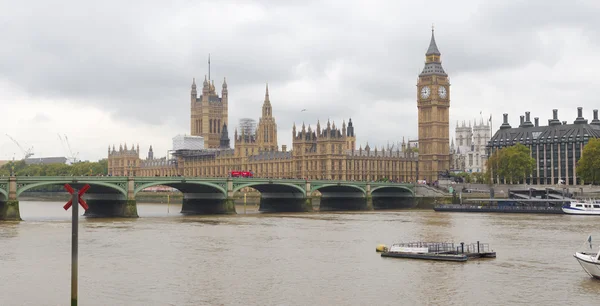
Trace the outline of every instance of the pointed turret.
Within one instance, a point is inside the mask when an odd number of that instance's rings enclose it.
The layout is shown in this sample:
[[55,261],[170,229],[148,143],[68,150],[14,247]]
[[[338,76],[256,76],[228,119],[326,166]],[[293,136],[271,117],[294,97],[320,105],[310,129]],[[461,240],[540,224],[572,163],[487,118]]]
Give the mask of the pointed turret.
[[220,144],[220,148],[225,149],[229,149],[230,147],[230,140],[228,136],[228,133],[227,124],[223,124],[223,126],[221,132]]
[[202,94],[205,96],[207,96],[210,90],[209,82],[208,81],[206,76],[205,74],[205,78],[203,83]]
[[293,125],[292,134],[293,132],[293,137],[296,137],[296,126],[294,121]]
[[194,98],[198,97],[198,92],[196,90],[196,78],[193,78],[192,81],[192,93],[191,91],[192,98]]
[[263,118],[267,118],[272,116],[272,109],[270,101],[268,86],[268,84],[266,84],[265,97],[262,109],[262,116]]
[[430,42],[426,55],[441,55],[440,51],[439,51],[435,40],[434,31],[433,27],[432,26],[431,34],[431,38]]
[[148,153],[148,157],[147,158],[148,160],[152,160],[153,158],[153,149],[152,145],[150,145]]
[[320,121],[318,120],[317,124],[317,128],[316,132],[317,130],[317,135],[319,135],[320,137],[321,132]]
[[433,27],[432,26],[432,30],[430,43],[426,53],[426,57],[425,66],[423,70],[419,76],[434,75],[447,76],[441,64],[441,54],[437,46],[435,39]]
[[225,77],[222,85],[222,97],[227,96],[228,92],[228,88],[227,84],[226,79]]
[[354,129],[353,124],[351,118],[349,118],[349,120],[347,130],[347,136],[352,137],[356,136],[354,134]]

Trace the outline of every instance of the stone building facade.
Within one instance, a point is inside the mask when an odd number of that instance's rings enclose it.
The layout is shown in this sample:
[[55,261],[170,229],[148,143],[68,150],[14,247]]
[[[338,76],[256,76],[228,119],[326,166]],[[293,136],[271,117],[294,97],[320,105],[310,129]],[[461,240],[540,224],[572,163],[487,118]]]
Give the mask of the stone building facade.
[[463,121],[461,126],[457,121],[455,132],[455,137],[452,141],[450,148],[452,159],[451,170],[462,172],[486,172],[487,154],[486,146],[491,137],[491,126],[489,120],[485,123],[482,117],[477,124],[477,120],[473,120],[473,126],[469,120],[468,124]]
[[[488,155],[500,149],[520,143],[529,147],[531,156],[535,159],[536,165],[532,174],[523,180],[527,183],[539,185],[556,184],[576,185],[584,183],[577,176],[577,162],[580,158],[584,147],[588,142],[590,138],[600,138],[600,121],[598,117],[598,110],[593,110],[593,119],[590,123],[583,116],[583,109],[578,106],[576,119],[570,124],[566,121],[561,122],[558,118],[558,109],[553,109],[553,118],[548,120],[548,126],[539,126],[539,118],[534,118],[534,122],[531,121],[530,113],[526,111],[525,116],[520,116],[520,125],[514,129],[508,122],[508,114],[504,114],[503,123],[488,143],[487,147]],[[490,173],[490,178],[496,183],[508,183],[494,173]]]
[[342,123],[341,129],[329,121],[324,128],[318,121],[315,130],[304,125],[299,130],[294,123],[292,135],[292,147],[290,151],[284,144],[280,150],[277,143],[277,127],[267,87],[258,126],[255,134],[249,135],[234,130],[234,149],[229,148],[229,139],[227,133],[227,125],[223,124],[219,141],[220,147],[201,150],[180,150],[172,152],[173,158],[155,158],[151,147],[145,160],[139,159],[139,151],[122,150],[109,153],[109,175],[165,176],[181,175],[186,176],[227,177],[232,170],[252,171],[256,177],[277,178],[296,178],[338,180],[373,180],[386,179],[403,182],[415,182],[417,175],[417,163],[418,153],[407,145],[405,141],[398,147],[379,148],[372,149],[368,146],[356,150],[356,138],[352,120]]
[[180,150],[172,152],[172,158],[155,159],[152,155],[141,161],[138,150],[136,157],[114,150],[109,153],[109,174],[116,175],[162,176],[169,175],[220,177],[228,176],[231,170],[250,170],[258,177],[320,179],[337,180],[371,180],[388,179],[403,182],[413,182],[420,178],[432,182],[437,180],[439,173],[451,169],[449,126],[450,86],[448,77],[441,64],[441,54],[438,49],[432,29],[430,44],[425,56],[425,67],[419,75],[417,86],[418,132],[418,147],[410,145],[415,140],[384,148],[357,147],[353,121],[343,122],[341,128],[328,121],[324,128],[318,121],[315,129],[304,124],[298,129],[294,123],[292,137],[292,147],[279,146],[277,140],[277,127],[267,87],[257,130],[250,135],[235,129],[232,150],[229,145],[228,126],[228,104],[229,100],[227,84],[224,79],[220,98],[216,92],[214,82],[205,77],[199,98],[195,80],[192,84],[191,99],[190,135],[204,137],[205,150]]
[[[120,145],[118,151],[113,144],[112,150],[110,146],[108,148],[108,166],[109,174],[116,176],[135,176],[140,174],[141,161],[139,157],[139,143],[136,148],[132,145],[131,149],[127,149],[127,144],[123,145]],[[152,151],[152,148],[149,149]]]
[[191,110],[190,135],[195,136],[203,136],[206,148],[220,148],[220,143],[221,133],[224,125],[228,125],[228,90],[226,80],[224,79],[220,98],[216,92],[214,82],[205,77],[200,98],[198,96],[195,79],[193,80],[191,94]]
[[417,92],[419,155],[420,178],[430,182],[437,180],[439,173],[450,169],[450,155],[449,118],[450,96],[450,86],[449,79],[441,64],[441,54],[436,44],[433,29],[432,30],[430,44],[426,53],[424,70],[419,74],[417,86]]

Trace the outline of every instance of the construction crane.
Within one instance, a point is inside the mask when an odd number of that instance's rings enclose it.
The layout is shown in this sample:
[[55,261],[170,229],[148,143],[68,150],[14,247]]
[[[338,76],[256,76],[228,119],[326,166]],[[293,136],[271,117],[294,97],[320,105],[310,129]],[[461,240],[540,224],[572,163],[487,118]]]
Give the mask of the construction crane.
[[[65,142],[67,147],[70,154],[68,158],[68,159],[70,162],[72,164],[77,162],[79,152],[75,153],[73,153],[73,151],[71,148],[67,135],[65,133],[64,138],[64,142]],[[59,137],[60,139],[60,134]],[[64,149],[64,144],[63,147]],[[62,142],[62,139],[61,140]]]
[[24,155],[24,159],[26,159],[34,155],[33,151],[33,147],[30,148],[26,150],[13,138],[10,135],[6,134],[7,137],[17,145]]

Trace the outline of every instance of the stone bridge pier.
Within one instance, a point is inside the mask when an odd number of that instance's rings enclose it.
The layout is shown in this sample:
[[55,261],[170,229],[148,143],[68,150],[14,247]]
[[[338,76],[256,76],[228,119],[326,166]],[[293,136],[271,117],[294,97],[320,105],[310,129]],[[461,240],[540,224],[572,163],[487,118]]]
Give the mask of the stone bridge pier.
[[9,177],[7,186],[4,188],[9,190],[7,194],[1,188],[0,191],[0,208],[0,220],[7,221],[21,221],[20,213],[19,208],[19,202],[17,198],[17,183],[15,177]]

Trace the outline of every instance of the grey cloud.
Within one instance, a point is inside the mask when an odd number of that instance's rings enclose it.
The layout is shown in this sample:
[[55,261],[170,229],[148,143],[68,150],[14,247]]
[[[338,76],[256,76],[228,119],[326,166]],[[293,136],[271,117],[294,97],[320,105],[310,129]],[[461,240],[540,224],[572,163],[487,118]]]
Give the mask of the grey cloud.
[[[207,72],[207,54],[211,53],[211,74],[219,91],[223,78],[227,77],[230,95],[230,130],[232,134],[239,118],[251,115],[258,120],[266,81],[270,84],[272,101],[282,140],[288,141],[292,123],[324,121],[329,116],[337,118],[335,123],[353,116],[361,142],[386,143],[389,138],[416,137],[416,79],[421,70],[430,35],[428,25],[433,21],[437,23],[436,37],[445,68],[452,79],[464,74],[476,74],[483,81],[497,71],[521,67],[535,61],[551,67],[561,58],[561,42],[553,40],[549,46],[538,35],[538,31],[550,28],[582,29],[589,35],[595,34],[598,5],[593,1],[520,1],[457,3],[444,12],[420,12],[420,3],[374,1],[366,6],[360,1],[132,1],[126,2],[108,1],[87,3],[79,1],[0,3],[0,27],[11,30],[0,32],[0,79],[12,83],[33,98],[62,99],[107,111],[120,122],[151,124],[167,124],[186,132],[188,128],[190,86],[193,76],[201,82]],[[302,92],[291,90],[298,81],[303,85]],[[469,15],[463,10],[474,5],[479,8]],[[456,101],[462,110],[471,101]],[[378,105],[387,105],[385,110],[372,109]],[[310,110],[304,114],[297,114],[303,107]]]

